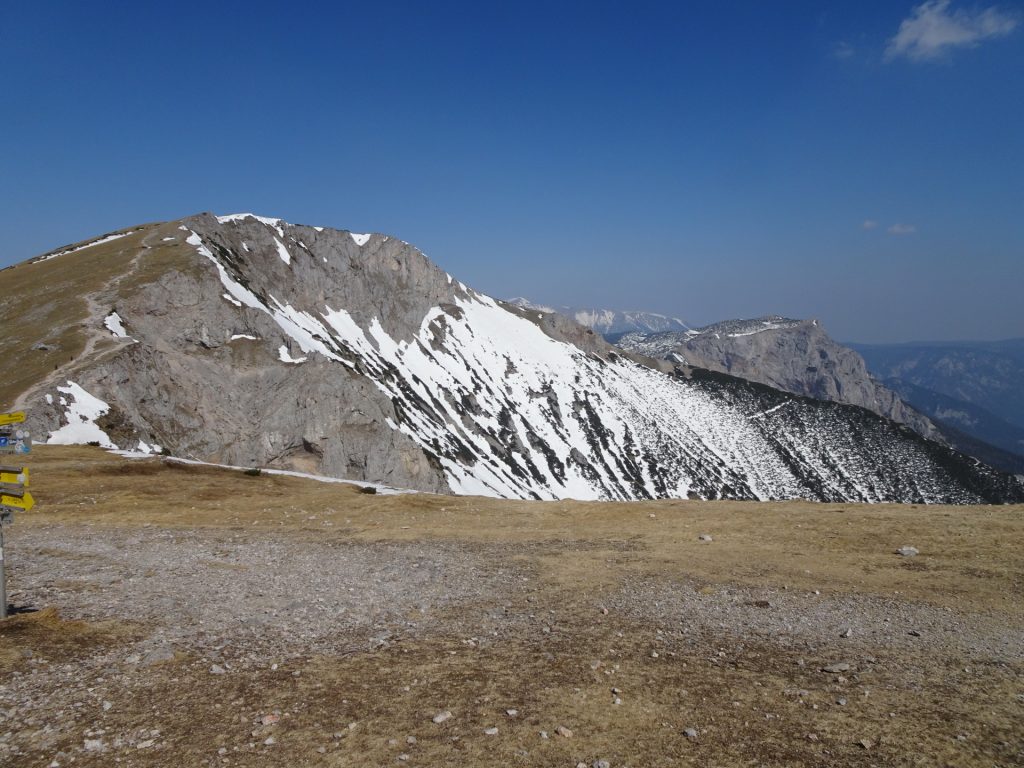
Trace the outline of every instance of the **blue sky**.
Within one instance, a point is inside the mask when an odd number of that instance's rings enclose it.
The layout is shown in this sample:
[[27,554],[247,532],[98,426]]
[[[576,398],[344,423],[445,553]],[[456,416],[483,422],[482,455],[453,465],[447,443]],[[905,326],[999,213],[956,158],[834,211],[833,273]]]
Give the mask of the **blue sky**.
[[0,7],[0,82],[4,95],[0,125],[0,266],[115,228],[203,211],[252,211],[296,222],[389,233],[410,241],[467,284],[500,297],[524,295],[540,302],[661,311],[697,324],[770,313],[819,318],[836,338],[861,341],[1024,336],[1024,7],[1021,2],[869,2],[511,3],[498,7],[475,3],[172,3],[8,3]]

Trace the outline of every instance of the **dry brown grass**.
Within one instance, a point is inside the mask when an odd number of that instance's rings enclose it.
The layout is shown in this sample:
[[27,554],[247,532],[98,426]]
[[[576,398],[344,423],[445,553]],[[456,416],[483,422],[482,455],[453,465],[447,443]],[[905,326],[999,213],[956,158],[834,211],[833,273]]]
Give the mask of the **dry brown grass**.
[[[521,502],[422,494],[398,496],[367,495],[355,487],[266,474],[254,478],[238,471],[182,464],[160,458],[126,460],[94,447],[40,447],[34,450],[31,462],[36,511],[19,518],[19,525],[40,522],[87,522],[91,524],[238,527],[251,531],[272,530],[350,540],[444,540],[534,547],[525,555],[543,569],[545,578],[572,590],[582,584],[617,583],[628,574],[758,586],[771,585],[836,593],[895,594],[940,605],[1011,612],[1019,609],[1024,587],[1024,507],[1019,505],[975,507],[899,505],[669,501],[639,503]],[[892,555],[903,544],[914,544],[923,554],[910,561]],[[713,535],[713,547],[696,540],[701,532]]]
[[83,655],[100,647],[125,640],[138,635],[138,629],[115,621],[91,622],[68,620],[61,617],[57,609],[51,606],[38,611],[13,615],[0,623],[0,676],[24,667],[27,658],[63,661]]
[[[498,545],[495,566],[513,565],[533,578],[508,610],[545,616],[555,611],[550,634],[533,625],[519,627],[499,642],[468,645],[464,631],[411,635],[377,651],[313,656],[224,676],[209,675],[209,664],[183,657],[143,672],[103,721],[109,733],[127,732],[157,721],[172,749],[129,753],[129,764],[162,766],[211,764],[360,766],[457,765],[573,766],[603,758],[615,766],[1011,765],[1022,761],[1022,666],[895,648],[868,648],[878,663],[862,663],[845,679],[819,671],[841,651],[827,646],[796,648],[762,640],[727,638],[708,625],[681,636],[598,607],[627,581],[702,584],[709,599],[737,586],[885,597],[965,613],[984,613],[1019,627],[1024,583],[1024,508],[662,502],[637,504],[508,502],[466,497],[366,495],[352,487],[178,464],[157,458],[132,462],[92,448],[42,447],[32,454],[33,487],[39,511],[18,517],[15,526],[87,525],[99,535],[105,526],[230,529],[248,537],[275,536],[345,542],[436,540],[471,548]],[[0,673],[10,672],[26,646],[53,659],[76,658],[82,643],[105,642],[105,630],[37,615],[13,619],[0,638]],[[902,543],[917,546],[922,554],[909,562],[892,554]],[[451,607],[451,627],[461,626],[469,608]],[[105,765],[111,756],[84,755],[75,764]],[[258,718],[277,710],[281,722],[263,727]],[[440,726],[430,718],[446,708],[455,716]],[[695,742],[681,734],[689,726],[701,731]],[[560,724],[574,731],[571,739],[555,735]],[[700,532],[715,537],[711,545],[697,541]]]

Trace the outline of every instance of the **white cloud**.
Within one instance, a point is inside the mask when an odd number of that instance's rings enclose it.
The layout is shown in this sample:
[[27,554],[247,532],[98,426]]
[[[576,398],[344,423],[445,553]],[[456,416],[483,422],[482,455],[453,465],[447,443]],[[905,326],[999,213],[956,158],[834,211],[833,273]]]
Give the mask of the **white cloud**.
[[912,10],[910,17],[903,20],[896,35],[889,41],[885,56],[890,60],[903,56],[913,60],[936,59],[949,50],[961,47],[975,47],[983,40],[1005,36],[1014,30],[1018,23],[1018,18],[992,7],[970,11],[966,10],[950,10],[950,0],[927,0]]
[[877,220],[867,219],[862,223],[862,228],[866,230],[872,230],[877,228],[878,224]]
[[886,231],[891,235],[895,235],[899,236],[912,234],[916,232],[916,228],[915,225],[898,223],[890,226]]

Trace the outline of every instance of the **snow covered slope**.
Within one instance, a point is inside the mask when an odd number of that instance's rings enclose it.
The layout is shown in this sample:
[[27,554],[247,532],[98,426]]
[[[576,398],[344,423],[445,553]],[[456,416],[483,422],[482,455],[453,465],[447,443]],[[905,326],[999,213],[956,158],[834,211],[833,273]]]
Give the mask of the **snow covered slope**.
[[910,427],[926,438],[941,440],[941,435],[929,419],[903,402],[897,394],[871,377],[862,358],[854,351],[834,341],[816,320],[797,320],[776,315],[757,318],[729,320],[685,332],[667,332],[650,334],[628,333],[614,338],[615,343],[624,350],[677,364],[726,373],[791,393],[825,400],[859,406]]
[[[115,309],[136,343],[107,348],[75,373],[76,388],[107,406],[97,427],[124,449],[136,441],[169,447],[176,454],[236,465],[264,464],[407,487],[517,498],[636,499],[664,497],[940,502],[1024,500],[1024,488],[1011,479],[859,408],[815,401],[717,374],[699,372],[687,377],[636,362],[568,321],[502,303],[471,290],[433,265],[418,250],[394,238],[302,226],[244,214],[219,218],[206,214],[151,229],[135,259],[138,286],[129,294],[104,299],[96,326]],[[43,381],[28,395],[55,434],[77,411],[64,380]]]

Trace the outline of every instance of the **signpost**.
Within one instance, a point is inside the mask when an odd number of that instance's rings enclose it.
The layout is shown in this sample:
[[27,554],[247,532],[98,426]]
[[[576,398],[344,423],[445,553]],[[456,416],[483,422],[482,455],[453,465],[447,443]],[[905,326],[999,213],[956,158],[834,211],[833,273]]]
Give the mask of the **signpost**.
[[[8,617],[8,610],[4,553],[4,526],[13,522],[13,513],[29,511],[34,505],[34,499],[27,489],[29,485],[29,470],[23,466],[0,465],[0,619]],[[15,425],[23,424],[26,417],[24,412],[0,413],[0,454],[23,455],[31,451],[31,438],[29,430]]]
[[0,414],[0,426],[4,426],[12,424],[24,422],[26,417],[24,412],[20,411]]
[[27,428],[15,426],[24,422],[26,417],[23,411],[0,413],[0,454],[28,454],[31,449],[31,434]]

